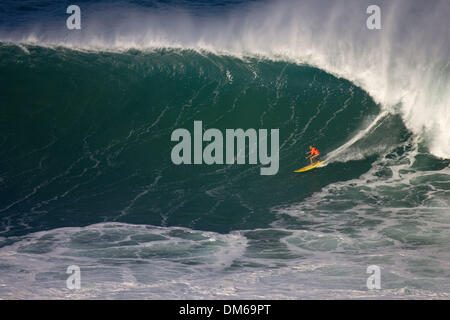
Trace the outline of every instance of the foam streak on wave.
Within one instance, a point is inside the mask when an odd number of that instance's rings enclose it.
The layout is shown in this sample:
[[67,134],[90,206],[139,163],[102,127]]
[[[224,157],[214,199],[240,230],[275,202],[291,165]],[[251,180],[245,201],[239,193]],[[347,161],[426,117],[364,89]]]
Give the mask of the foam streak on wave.
[[328,153],[326,159],[328,163],[341,160],[339,157],[342,153],[350,147],[356,142],[363,138],[365,136],[379,124],[382,119],[386,117],[389,113],[387,111],[383,111],[371,122],[369,126],[368,126],[364,129],[360,130],[355,136],[342,145],[336,149]]

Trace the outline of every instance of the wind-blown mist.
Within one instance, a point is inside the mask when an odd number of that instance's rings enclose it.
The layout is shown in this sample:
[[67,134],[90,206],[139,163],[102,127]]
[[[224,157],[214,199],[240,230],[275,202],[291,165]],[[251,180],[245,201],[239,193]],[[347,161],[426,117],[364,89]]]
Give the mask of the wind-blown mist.
[[[185,0],[81,1],[81,30],[66,29],[68,1],[5,0],[0,2],[0,299],[5,298],[233,298],[450,298],[450,159],[450,134],[450,38],[450,2],[411,0],[377,1],[302,0],[296,1]],[[279,170],[276,175],[260,176],[260,164],[175,165],[171,159],[171,134],[178,128],[193,130],[194,121],[201,121],[205,129],[279,129]],[[322,167],[301,174],[292,172],[310,163],[304,156],[310,144],[319,148]],[[82,289],[76,292],[66,289],[67,265],[78,265],[82,271]],[[382,289],[370,291],[367,287],[367,266],[376,265],[382,269]],[[368,5],[381,6],[381,30],[369,30],[366,25]]]
[[112,50],[168,48],[178,48],[210,51],[214,53],[241,56],[258,56],[309,64],[352,81],[369,92],[373,98],[391,112],[400,112],[407,127],[424,140],[433,155],[446,158],[450,157],[450,46],[450,6],[448,1],[376,1],[381,8],[382,30],[370,30],[366,27],[367,7],[374,2],[358,1],[304,1],[270,1],[235,6],[221,15],[210,13],[195,14],[190,10],[170,7],[156,8],[147,8],[109,4],[86,5],[86,10],[82,9],[82,30],[74,32],[66,29],[62,19],[57,26],[51,22],[36,21],[21,29],[1,33],[1,39],[17,42],[35,42],[48,45],[59,45],[85,49]]

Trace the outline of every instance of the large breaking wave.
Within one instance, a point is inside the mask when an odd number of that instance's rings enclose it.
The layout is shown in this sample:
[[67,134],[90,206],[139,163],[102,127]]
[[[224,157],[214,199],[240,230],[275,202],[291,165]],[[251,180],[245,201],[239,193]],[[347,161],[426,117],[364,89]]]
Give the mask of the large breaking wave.
[[[18,15],[13,19],[0,19],[0,114],[0,294],[5,297],[140,298],[211,298],[448,297],[450,176],[449,59],[449,2],[377,1],[382,9],[382,30],[366,29],[368,1],[287,1],[234,3],[221,9],[175,6],[152,2],[82,4],[82,31],[66,31],[64,2],[30,2],[18,12],[0,9],[0,17]],[[205,128],[280,128],[280,171],[276,176],[261,177],[257,166],[174,166],[170,160],[170,133],[177,127],[192,129],[193,120],[202,120]],[[317,145],[329,160],[329,165],[304,176],[291,173],[305,163],[304,154],[309,144]],[[85,278],[83,290],[73,294],[65,288],[65,270],[68,264],[80,264]],[[366,265],[379,264],[383,271],[383,291],[365,292]],[[48,6],[43,15],[27,14]]]
[[67,46],[76,48],[110,50],[169,48],[193,49],[239,56],[261,56],[272,59],[280,59],[312,65],[352,81],[363,88],[387,110],[399,110],[407,127],[425,140],[431,153],[442,158],[450,158],[450,133],[447,129],[450,125],[450,65],[449,6],[446,0],[426,2],[401,0],[397,1],[377,1],[382,13],[382,30],[368,30],[366,26],[366,8],[373,2],[345,0],[331,1],[270,1],[236,5],[221,15],[199,12],[193,13],[189,8],[179,9],[163,6],[159,8],[116,3],[106,5],[102,3],[88,5],[83,16],[83,28],[79,33],[65,30],[64,20],[53,20],[38,21],[18,30],[7,28],[0,35],[3,40]]

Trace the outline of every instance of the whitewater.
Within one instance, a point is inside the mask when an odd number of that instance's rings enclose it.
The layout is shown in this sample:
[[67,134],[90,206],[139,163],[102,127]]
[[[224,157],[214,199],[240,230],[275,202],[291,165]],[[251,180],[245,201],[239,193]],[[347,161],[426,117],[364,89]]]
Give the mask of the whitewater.
[[378,103],[391,112],[398,104],[407,127],[425,139],[431,152],[438,157],[446,158],[450,157],[449,134],[450,116],[449,112],[450,40],[447,21],[450,13],[447,0],[435,1],[429,4],[407,1],[379,1],[383,8],[382,30],[366,30],[367,2],[365,1],[285,1],[255,3],[243,8],[239,7],[219,17],[202,14],[194,15],[186,9],[154,11],[150,9],[128,5],[126,14],[121,14],[122,5],[118,2],[105,9],[101,3],[90,5],[84,22],[87,32],[75,33],[59,28],[45,28],[38,24],[29,26],[24,30],[3,32],[0,37],[4,41],[66,47],[91,50],[116,50],[168,48],[191,49],[241,57],[256,56],[308,64],[349,80],[365,89]]
[[[98,1],[82,3],[82,30],[72,31],[65,29],[66,7],[59,2],[28,1],[20,8],[10,0],[0,4],[0,134],[0,298],[143,299],[310,299],[361,298],[380,299],[449,298],[450,292],[450,21],[449,1],[302,1],[214,1],[207,5],[200,2]],[[260,166],[175,166],[170,160],[170,134],[178,127],[190,128],[197,119],[207,128],[276,128],[280,130],[280,161],[278,174],[268,178],[259,175]],[[305,164],[304,155],[310,143],[318,146],[328,165],[303,175],[291,173]],[[65,287],[69,265],[79,265],[82,271],[82,289],[73,291]],[[367,7],[373,3],[381,7],[381,30],[366,29]],[[367,268],[370,264],[381,267],[381,290],[367,290]]]

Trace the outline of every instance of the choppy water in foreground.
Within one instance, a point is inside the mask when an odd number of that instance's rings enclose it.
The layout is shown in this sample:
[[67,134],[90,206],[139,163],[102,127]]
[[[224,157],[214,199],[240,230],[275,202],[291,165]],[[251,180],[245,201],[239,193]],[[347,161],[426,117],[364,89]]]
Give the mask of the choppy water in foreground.
[[[266,47],[241,55],[213,50],[218,43],[211,43],[211,50],[188,44],[148,46],[144,40],[136,46],[105,45],[95,48],[83,38],[60,43],[59,37],[24,41],[25,28],[17,39],[0,39],[0,298],[178,298],[185,299],[272,298],[450,298],[450,162],[445,155],[445,122],[447,66],[435,74],[435,87],[428,89],[429,103],[437,107],[435,114],[420,111],[434,125],[418,135],[415,111],[419,107],[406,98],[391,106],[379,100],[378,91],[370,91],[372,81],[357,82],[358,75],[346,78],[333,63],[320,67],[320,60],[302,63],[288,56],[269,55]],[[280,129],[280,170],[273,176],[260,176],[260,165],[174,165],[171,160],[171,133],[177,128],[193,129],[193,121],[202,120],[204,128]],[[301,175],[291,172],[306,164],[305,153],[312,143],[329,159],[327,166]],[[73,291],[66,288],[66,268],[78,264],[82,273],[82,289]],[[368,291],[366,268],[372,264],[381,267],[381,290]],[[242,8],[243,3],[226,3],[221,11],[215,7],[191,6],[201,17]],[[170,6],[147,7],[152,12],[171,11]],[[398,73],[387,77],[401,86]],[[11,9],[17,21],[26,17]],[[292,3],[283,1],[280,11]],[[42,10],[49,15],[55,7]],[[421,90],[414,101],[423,99]],[[3,30],[15,30],[12,23]]]

